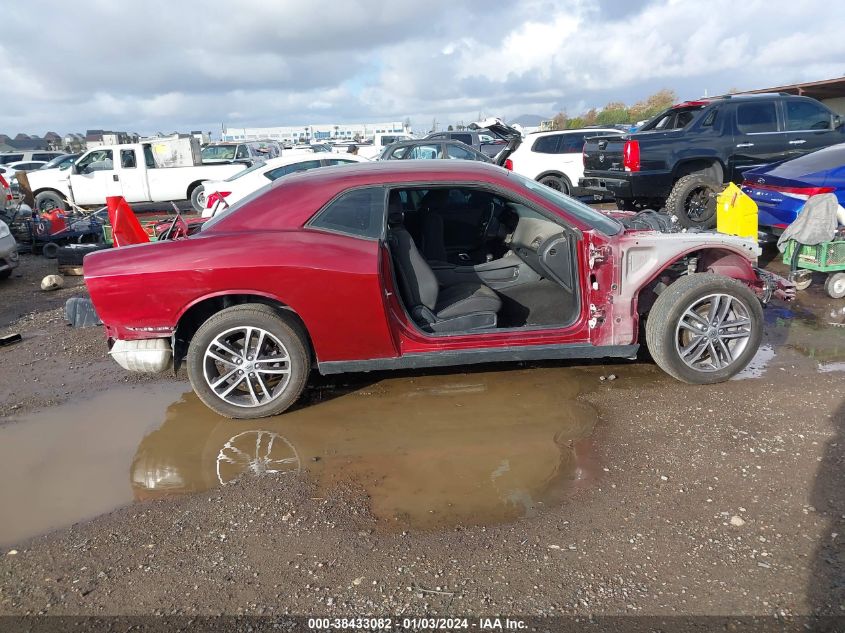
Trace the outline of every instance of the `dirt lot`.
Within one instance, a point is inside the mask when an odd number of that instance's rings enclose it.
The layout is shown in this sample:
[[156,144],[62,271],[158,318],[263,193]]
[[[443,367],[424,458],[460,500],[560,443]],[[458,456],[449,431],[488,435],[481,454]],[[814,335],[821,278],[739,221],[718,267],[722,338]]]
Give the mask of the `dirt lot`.
[[603,365],[548,363],[443,371],[346,376],[317,380],[300,408],[273,420],[235,423],[215,417],[195,400],[184,377],[130,377],[107,358],[100,329],[77,330],[64,326],[61,307],[68,297],[85,293],[77,281],[57,293],[41,293],[37,285],[52,263],[25,255],[19,273],[0,288],[0,331],[23,333],[23,342],[0,350],[7,376],[0,387],[0,503],[4,516],[0,530],[0,614],[317,614],[321,615],[500,614],[772,615],[845,614],[845,328],[836,326],[842,304],[825,298],[815,286],[794,305],[769,307],[764,347],[742,379],[700,389],[679,384],[646,362]]

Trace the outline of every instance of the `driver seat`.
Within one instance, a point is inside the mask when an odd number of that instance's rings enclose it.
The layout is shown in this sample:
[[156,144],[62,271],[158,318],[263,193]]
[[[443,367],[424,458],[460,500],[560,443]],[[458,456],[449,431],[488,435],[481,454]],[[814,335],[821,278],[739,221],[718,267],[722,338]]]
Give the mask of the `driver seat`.
[[391,194],[388,209],[388,219],[389,227],[388,240],[401,296],[412,317],[424,330],[436,333],[481,330],[495,328],[497,323],[497,313],[502,307],[501,299],[493,290],[481,283],[459,283],[441,288],[433,271],[419,252],[412,237],[405,227],[401,202]]

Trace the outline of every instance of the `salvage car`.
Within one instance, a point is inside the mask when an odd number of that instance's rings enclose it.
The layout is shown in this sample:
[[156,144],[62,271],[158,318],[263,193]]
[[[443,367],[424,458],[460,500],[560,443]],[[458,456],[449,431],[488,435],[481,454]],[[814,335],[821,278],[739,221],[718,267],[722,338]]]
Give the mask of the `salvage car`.
[[207,181],[203,183],[203,193],[200,200],[205,202],[205,208],[202,213],[202,218],[208,218],[238,202],[242,199],[283,176],[320,167],[344,165],[368,161],[367,159],[354,155],[339,156],[327,153],[326,157],[316,157],[313,152],[297,154],[255,163],[252,167],[236,174],[223,181]]
[[774,296],[787,299],[795,293],[791,283],[756,268],[758,248],[752,240],[714,233],[670,233],[632,228],[546,186],[493,165],[472,161],[383,161],[358,165],[315,169],[278,180],[208,221],[198,234],[185,238],[91,253],[84,260],[85,281],[108,338],[111,356],[127,370],[162,371],[185,362],[192,387],[207,406],[225,417],[254,418],[279,414],[298,400],[313,367],[323,374],[545,359],[634,358],[643,342],[660,368],[685,383],[702,384],[725,381],[746,366],[760,345],[763,326],[762,304]]
[[790,160],[750,170],[745,172],[742,190],[756,202],[758,207],[758,222],[761,228],[770,233],[778,234],[793,222],[809,197],[817,194],[832,193],[836,196],[841,206],[845,206],[845,143],[833,146]]

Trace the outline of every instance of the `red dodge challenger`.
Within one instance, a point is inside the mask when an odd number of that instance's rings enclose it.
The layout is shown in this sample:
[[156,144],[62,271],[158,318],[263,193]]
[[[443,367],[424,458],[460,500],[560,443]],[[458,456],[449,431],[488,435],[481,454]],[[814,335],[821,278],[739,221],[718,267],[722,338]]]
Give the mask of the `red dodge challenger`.
[[96,252],[84,258],[85,281],[108,336],[111,354],[126,370],[163,371],[184,361],[195,393],[214,411],[232,418],[256,418],[281,413],[298,399],[313,367],[323,374],[442,366],[510,360],[634,357],[643,342],[660,368],[680,380],[695,384],[722,382],[741,370],[755,354],[762,336],[762,305],[775,295],[788,300],[794,291],[787,281],[756,269],[757,247],[753,241],[715,233],[662,232],[637,221],[639,216],[610,217],[539,183],[492,165],[466,161],[399,161],[324,168],[280,179],[216,216],[192,237]]

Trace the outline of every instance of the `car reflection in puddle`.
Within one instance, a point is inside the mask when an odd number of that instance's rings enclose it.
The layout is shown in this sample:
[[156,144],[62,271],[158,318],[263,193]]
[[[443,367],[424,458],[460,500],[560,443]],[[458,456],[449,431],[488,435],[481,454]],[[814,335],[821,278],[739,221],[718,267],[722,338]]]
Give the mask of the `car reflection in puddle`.
[[320,402],[265,420],[235,421],[222,418],[206,409],[190,392],[168,408],[165,423],[142,439],[130,471],[136,499],[205,490],[244,477],[307,471],[322,492],[346,480],[364,487],[376,517],[403,525],[426,527],[503,521],[534,512],[539,504],[557,502],[572,490],[572,484],[590,479],[595,469],[589,439],[597,416],[589,406],[576,401],[578,387],[573,368],[542,369],[389,379],[335,397],[331,390],[319,392]]
[[248,421],[223,419],[206,408],[181,382],[113,389],[80,401],[42,410],[0,427],[0,477],[15,484],[0,488],[0,504],[6,517],[0,524],[0,546],[110,511],[137,500],[204,491],[244,477],[270,475],[282,478],[288,473],[305,472],[323,495],[337,483],[350,482],[366,490],[374,515],[394,526],[432,527],[505,521],[534,512],[539,505],[558,503],[598,471],[589,439],[596,421],[594,409],[576,399],[582,384],[594,389],[600,368],[552,367],[393,377],[382,380],[360,376],[330,381],[310,389],[302,406],[279,417]]

